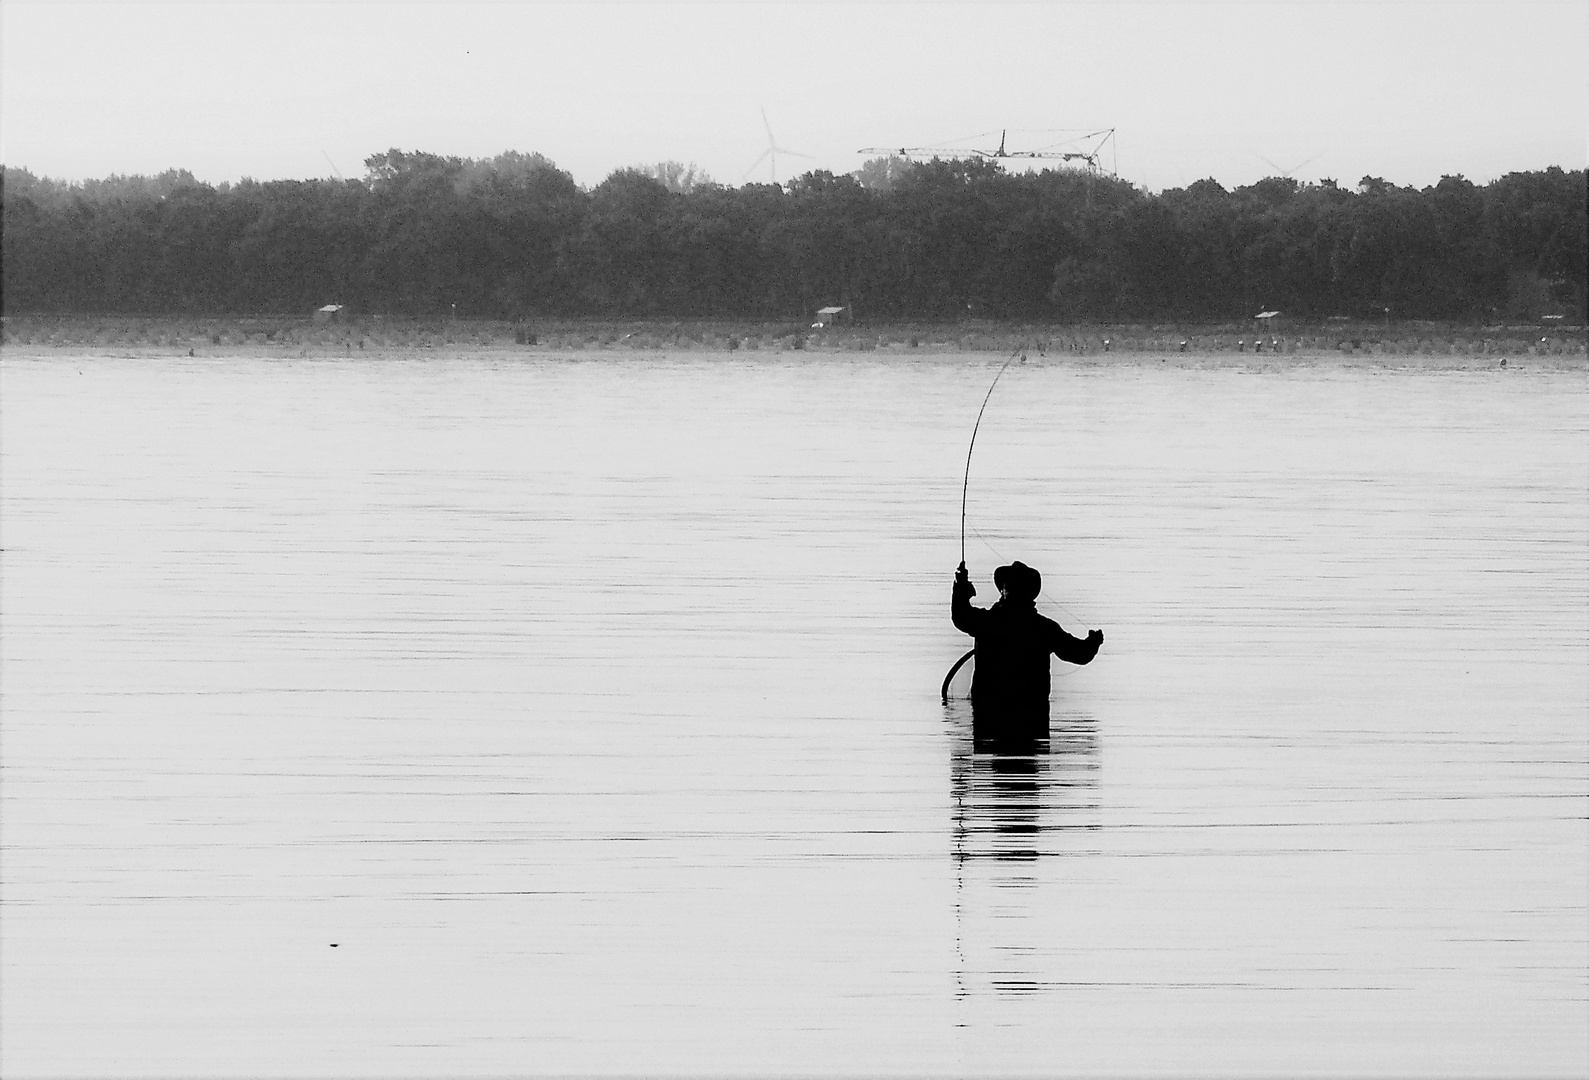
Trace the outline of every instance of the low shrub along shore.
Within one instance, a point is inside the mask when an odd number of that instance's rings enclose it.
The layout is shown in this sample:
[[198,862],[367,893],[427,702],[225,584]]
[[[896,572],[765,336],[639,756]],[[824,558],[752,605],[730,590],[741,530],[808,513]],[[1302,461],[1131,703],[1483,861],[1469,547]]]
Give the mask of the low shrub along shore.
[[1052,325],[970,321],[948,324],[875,324],[850,322],[821,328],[795,322],[633,319],[549,319],[517,322],[485,319],[358,316],[334,323],[296,315],[215,317],[9,315],[3,319],[3,344],[14,347],[167,350],[215,357],[243,352],[351,354],[362,351],[449,348],[536,352],[559,351],[802,351],[844,352],[899,351],[1065,354],[1162,353],[1350,354],[1428,356],[1582,356],[1589,352],[1589,333],[1581,326],[1498,325],[1472,326],[1430,323],[1327,322],[1258,329],[1251,324],[1195,325]]

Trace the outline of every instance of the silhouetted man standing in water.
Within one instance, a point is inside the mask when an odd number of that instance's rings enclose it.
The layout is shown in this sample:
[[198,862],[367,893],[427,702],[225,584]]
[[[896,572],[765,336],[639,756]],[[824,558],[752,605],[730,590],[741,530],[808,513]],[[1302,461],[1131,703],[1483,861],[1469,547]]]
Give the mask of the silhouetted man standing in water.
[[986,610],[972,606],[969,599],[976,594],[963,561],[956,572],[952,597],[952,616],[955,627],[975,638],[975,666],[971,690],[974,740],[979,743],[1021,743],[1049,737],[1050,654],[1077,665],[1088,664],[1098,652],[1103,638],[1102,631],[1091,630],[1085,640],[1073,637],[1052,620],[1036,612],[1034,604],[1042,586],[1039,572],[1018,561],[996,569],[993,576],[1002,598]]

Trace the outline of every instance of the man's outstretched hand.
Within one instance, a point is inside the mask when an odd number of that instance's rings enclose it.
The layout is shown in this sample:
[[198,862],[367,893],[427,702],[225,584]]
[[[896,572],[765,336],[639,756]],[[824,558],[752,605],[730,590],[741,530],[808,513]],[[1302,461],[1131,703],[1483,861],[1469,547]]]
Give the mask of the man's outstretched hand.
[[1087,636],[1087,641],[1090,643],[1094,642],[1101,644],[1103,637],[1102,630],[1090,630]]
[[977,594],[974,586],[970,581],[968,571],[965,563],[963,560],[959,565],[955,577],[955,583],[958,588],[963,588],[968,590],[968,595],[973,596]]

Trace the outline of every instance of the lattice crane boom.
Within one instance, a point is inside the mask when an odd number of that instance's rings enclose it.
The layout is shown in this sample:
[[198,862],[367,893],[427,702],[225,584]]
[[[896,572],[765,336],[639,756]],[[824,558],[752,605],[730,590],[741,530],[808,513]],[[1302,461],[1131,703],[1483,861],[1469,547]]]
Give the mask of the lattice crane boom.
[[[975,146],[957,146],[946,144],[912,147],[870,147],[859,150],[860,154],[887,154],[907,158],[936,157],[971,157],[989,160],[1002,160],[1006,159],[1084,161],[1090,171],[1099,172],[1101,151],[1114,138],[1115,128],[1094,131],[1045,146],[1027,150],[1007,150],[1007,128],[999,131],[1000,140],[997,149],[991,150]],[[1091,148],[1066,150],[1058,148],[1093,141]],[[964,141],[990,137],[992,133],[988,132]]]

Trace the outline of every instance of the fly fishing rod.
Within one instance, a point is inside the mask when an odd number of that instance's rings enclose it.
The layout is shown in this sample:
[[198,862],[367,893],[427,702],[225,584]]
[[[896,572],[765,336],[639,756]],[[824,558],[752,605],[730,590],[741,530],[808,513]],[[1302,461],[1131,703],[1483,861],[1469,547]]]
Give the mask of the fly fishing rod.
[[[976,419],[968,448],[962,492],[962,507],[960,531],[961,570],[965,569],[965,539],[970,466],[976,438],[984,412],[994,390],[1005,371],[1017,359],[1025,360],[1024,353],[1018,348],[1011,355],[997,373],[986,394]],[[948,701],[950,683],[958,672],[975,654],[975,648],[964,654],[951,668],[942,683],[941,698],[945,705]]]
[[965,565],[965,547],[966,513],[970,466],[976,438],[986,406],[1004,371],[1017,359],[1025,359],[1023,352],[1018,348],[1002,366],[991,383],[977,416],[968,448],[962,494],[962,508],[960,534],[961,566]]

